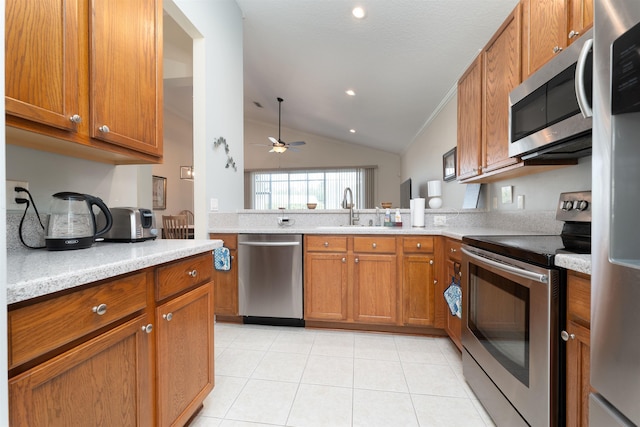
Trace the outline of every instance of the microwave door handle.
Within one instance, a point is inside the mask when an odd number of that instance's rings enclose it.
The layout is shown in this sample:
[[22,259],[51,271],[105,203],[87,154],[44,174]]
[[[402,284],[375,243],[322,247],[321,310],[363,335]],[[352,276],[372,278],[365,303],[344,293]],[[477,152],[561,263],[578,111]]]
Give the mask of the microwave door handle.
[[578,104],[583,116],[586,118],[593,116],[592,107],[589,103],[586,94],[584,80],[584,74],[587,56],[593,45],[593,39],[588,39],[583,46],[578,58],[575,75],[575,88]]
[[544,274],[535,273],[521,268],[500,262],[494,261],[490,259],[476,254],[469,251],[462,247],[462,252],[471,258],[476,260],[479,262],[484,263],[500,270],[508,272],[516,275],[523,278],[536,281],[542,283],[548,283],[548,276]]

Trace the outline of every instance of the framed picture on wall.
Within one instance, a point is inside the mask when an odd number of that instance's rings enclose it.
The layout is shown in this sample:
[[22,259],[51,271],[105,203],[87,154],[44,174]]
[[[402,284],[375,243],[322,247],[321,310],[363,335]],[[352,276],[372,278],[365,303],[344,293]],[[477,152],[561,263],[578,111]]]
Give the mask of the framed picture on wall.
[[457,148],[454,148],[449,151],[443,155],[443,179],[445,182],[455,180],[457,175],[456,170],[456,158]]
[[166,191],[167,179],[164,177],[156,176],[152,176],[153,181],[152,184],[153,196],[152,194],[153,206],[153,210],[166,210]]

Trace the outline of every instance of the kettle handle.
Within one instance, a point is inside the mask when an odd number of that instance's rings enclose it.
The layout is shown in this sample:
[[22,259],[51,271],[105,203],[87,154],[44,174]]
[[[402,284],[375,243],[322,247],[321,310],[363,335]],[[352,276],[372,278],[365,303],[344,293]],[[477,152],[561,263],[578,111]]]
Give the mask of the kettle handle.
[[113,223],[113,219],[110,211],[104,202],[100,198],[89,195],[85,195],[86,198],[90,206],[94,205],[98,207],[105,215],[106,220],[106,224],[104,228],[100,230],[95,232],[94,238],[102,235],[108,232],[111,228]]

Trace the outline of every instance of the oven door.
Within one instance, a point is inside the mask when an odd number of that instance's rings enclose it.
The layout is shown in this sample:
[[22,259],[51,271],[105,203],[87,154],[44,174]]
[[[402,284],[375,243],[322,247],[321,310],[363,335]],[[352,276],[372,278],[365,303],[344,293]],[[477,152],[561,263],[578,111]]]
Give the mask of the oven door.
[[[471,356],[475,364],[464,363],[465,377],[473,378],[479,373],[466,371],[473,366],[479,366],[490,381],[497,389],[496,397],[501,393],[529,425],[556,425],[558,417],[558,366],[557,360],[559,324],[559,274],[557,270],[547,269],[468,246],[463,246],[463,271],[465,279],[463,286],[462,344],[465,350],[463,357]],[[473,380],[468,381],[482,402],[487,390],[475,390]]]

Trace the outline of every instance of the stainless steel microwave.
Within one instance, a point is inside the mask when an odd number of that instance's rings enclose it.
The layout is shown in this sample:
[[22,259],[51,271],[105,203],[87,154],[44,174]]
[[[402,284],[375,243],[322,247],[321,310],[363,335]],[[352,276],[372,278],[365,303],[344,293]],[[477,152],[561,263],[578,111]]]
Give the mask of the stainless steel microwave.
[[590,30],[546,64],[511,92],[509,98],[509,156],[525,159],[558,159],[577,158],[591,155],[593,63],[592,58],[592,30]]

